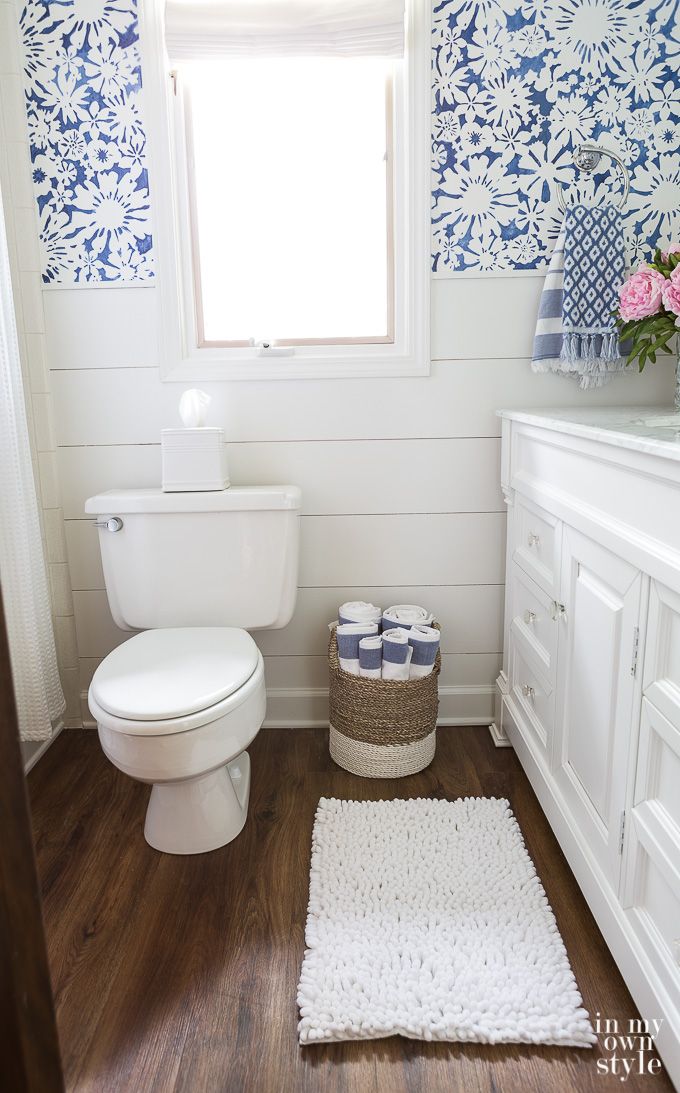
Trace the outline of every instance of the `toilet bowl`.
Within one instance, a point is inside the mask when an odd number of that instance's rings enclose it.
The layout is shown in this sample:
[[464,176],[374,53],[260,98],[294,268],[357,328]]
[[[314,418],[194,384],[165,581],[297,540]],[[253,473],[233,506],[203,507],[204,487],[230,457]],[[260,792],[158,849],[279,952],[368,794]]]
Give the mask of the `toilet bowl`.
[[245,824],[249,799],[250,760],[246,750],[261,727],[266,707],[263,659],[251,636],[241,629],[223,627],[151,629],[131,638],[111,652],[94,674],[88,696],[89,707],[96,720],[103,750],[112,763],[129,776],[153,785],[143,830],[148,843],[160,851],[177,854],[193,854],[219,849],[237,836]]

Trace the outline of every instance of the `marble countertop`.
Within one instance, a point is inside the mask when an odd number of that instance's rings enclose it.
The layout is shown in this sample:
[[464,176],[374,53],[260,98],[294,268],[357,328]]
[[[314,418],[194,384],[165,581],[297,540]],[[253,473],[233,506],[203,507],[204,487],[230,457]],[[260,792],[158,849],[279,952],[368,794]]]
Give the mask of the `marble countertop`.
[[665,407],[612,407],[608,408],[576,409],[538,408],[529,410],[515,409],[497,411],[499,417],[510,419],[528,424],[607,443],[616,446],[640,451],[680,461],[680,413]]

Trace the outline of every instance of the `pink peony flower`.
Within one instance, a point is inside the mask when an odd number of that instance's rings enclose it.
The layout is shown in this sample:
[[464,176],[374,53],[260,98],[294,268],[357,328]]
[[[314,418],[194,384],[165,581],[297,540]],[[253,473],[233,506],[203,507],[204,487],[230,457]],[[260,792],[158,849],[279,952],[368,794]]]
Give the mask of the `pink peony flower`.
[[673,270],[669,280],[665,281],[662,295],[664,307],[676,315],[680,316],[680,265]]
[[667,262],[671,254],[676,254],[680,253],[680,243],[669,244],[668,250],[661,252],[662,261]]
[[620,315],[626,321],[640,320],[654,315],[660,310],[662,303],[662,293],[667,280],[661,273],[643,265],[638,271],[630,276],[620,289]]

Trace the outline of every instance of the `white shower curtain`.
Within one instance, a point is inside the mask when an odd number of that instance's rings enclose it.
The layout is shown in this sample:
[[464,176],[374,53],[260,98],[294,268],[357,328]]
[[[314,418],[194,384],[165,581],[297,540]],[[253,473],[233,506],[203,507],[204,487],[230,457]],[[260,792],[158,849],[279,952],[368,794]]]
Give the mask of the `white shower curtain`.
[[31,456],[13,302],[5,223],[0,193],[0,578],[8,635],[21,739],[33,741],[47,740],[65,704],[58,672],[47,577],[42,546],[38,507]]

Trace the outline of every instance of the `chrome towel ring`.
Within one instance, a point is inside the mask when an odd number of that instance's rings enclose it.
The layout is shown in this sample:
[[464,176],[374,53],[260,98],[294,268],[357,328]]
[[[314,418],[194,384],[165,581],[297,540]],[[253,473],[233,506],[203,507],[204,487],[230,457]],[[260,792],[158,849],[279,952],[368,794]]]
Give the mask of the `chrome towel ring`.
[[[623,188],[618,207],[622,210],[626,205],[630,189],[630,180],[629,173],[623,161],[615,152],[596,144],[581,144],[574,149],[573,156],[573,162],[578,169],[590,173],[595,170],[603,156],[607,157],[612,160],[621,173]],[[563,187],[557,189],[558,202],[562,211],[566,211],[566,205]]]

